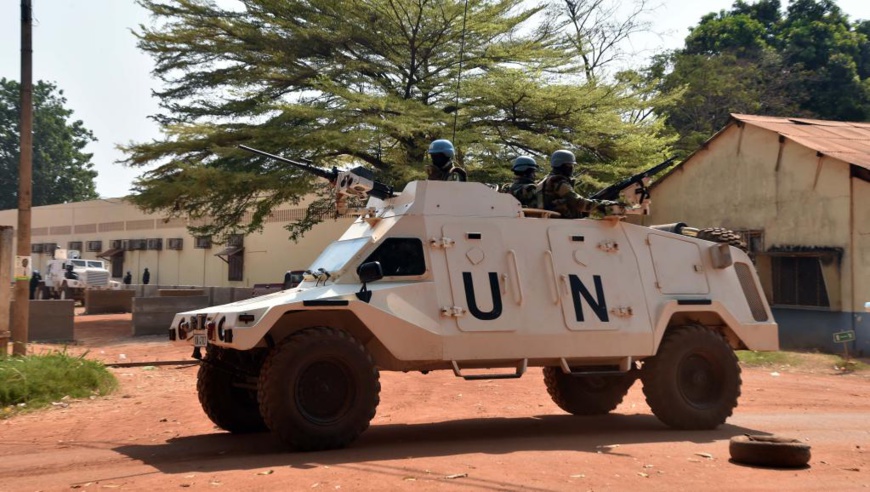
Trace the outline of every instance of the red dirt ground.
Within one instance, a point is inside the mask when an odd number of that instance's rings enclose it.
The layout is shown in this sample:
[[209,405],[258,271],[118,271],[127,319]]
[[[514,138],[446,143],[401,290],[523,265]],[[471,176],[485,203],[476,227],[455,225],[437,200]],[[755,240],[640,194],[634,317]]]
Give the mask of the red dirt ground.
[[[113,369],[121,388],[112,396],[81,401],[0,421],[0,491],[65,490],[162,490],[184,488],[203,490],[543,490],[856,490],[870,488],[870,377],[837,373],[831,368],[817,370],[766,369],[743,368],[743,395],[733,417],[717,431],[676,431],[667,428],[651,415],[637,383],[613,415],[583,418],[564,414],[549,399],[538,369],[519,380],[465,382],[446,372],[419,374],[382,373],[381,403],[371,428],[346,450],[300,454],[285,452],[269,434],[231,435],[215,428],[200,409],[195,392],[196,366],[190,363]],[[186,360],[191,349],[171,345],[161,337],[129,338],[130,315],[77,316],[75,353],[86,352],[105,363]],[[728,461],[728,438],[745,433],[774,433],[798,438],[812,445],[811,467],[798,470],[764,469],[738,465]],[[31,344],[33,353],[57,347]]]

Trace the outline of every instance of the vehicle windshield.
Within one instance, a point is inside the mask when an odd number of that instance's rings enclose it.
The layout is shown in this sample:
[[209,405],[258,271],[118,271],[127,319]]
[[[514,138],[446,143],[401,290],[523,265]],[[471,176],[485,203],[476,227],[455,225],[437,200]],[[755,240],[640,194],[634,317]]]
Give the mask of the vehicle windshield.
[[98,260],[87,260],[75,259],[70,261],[73,265],[77,267],[81,267],[100,268],[100,269],[104,268],[103,262]]
[[334,242],[327,247],[313,263],[310,268],[310,271],[315,272],[322,268],[326,271],[331,273],[340,269],[370,241],[369,237],[358,238]]

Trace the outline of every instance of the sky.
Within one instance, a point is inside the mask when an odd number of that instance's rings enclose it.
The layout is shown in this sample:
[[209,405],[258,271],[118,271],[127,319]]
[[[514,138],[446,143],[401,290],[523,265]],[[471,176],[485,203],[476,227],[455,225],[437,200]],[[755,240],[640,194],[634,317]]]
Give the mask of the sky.
[[[33,79],[52,81],[63,91],[75,119],[81,120],[99,140],[87,147],[97,170],[96,187],[100,197],[120,197],[128,194],[133,181],[143,170],[139,168],[128,168],[115,162],[125,157],[116,145],[160,138],[159,127],[147,116],[159,113],[158,101],[152,97],[152,90],[161,86],[151,75],[153,60],[137,48],[133,30],[150,22],[146,11],[131,0],[33,0]],[[656,52],[680,47],[690,27],[695,25],[704,14],[730,8],[734,0],[662,0],[661,5],[649,17],[654,32],[635,37],[630,48],[647,56]],[[0,0],[0,78],[20,80],[20,2],[16,0]],[[853,19],[870,19],[870,0],[838,0],[838,5]]]

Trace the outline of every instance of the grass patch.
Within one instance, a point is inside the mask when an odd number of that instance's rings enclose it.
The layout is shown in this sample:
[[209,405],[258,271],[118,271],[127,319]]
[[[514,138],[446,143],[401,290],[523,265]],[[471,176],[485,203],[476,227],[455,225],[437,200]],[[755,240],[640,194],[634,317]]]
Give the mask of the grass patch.
[[750,367],[781,368],[808,369],[808,370],[829,369],[847,372],[860,372],[870,370],[870,365],[866,359],[851,359],[847,362],[842,355],[805,352],[790,352],[784,351],[770,352],[736,351],[737,356],[741,364]]
[[775,352],[760,352],[744,350],[735,351],[740,362],[747,366],[760,367],[787,365],[794,365],[799,362],[799,358],[790,352],[777,351]]
[[55,351],[50,353],[20,357],[12,357],[0,358],[0,418],[5,418],[19,412],[45,407],[66,397],[73,398],[87,398],[94,395],[105,395],[111,393],[117,386],[117,380],[102,363],[84,358],[86,353],[79,357],[72,356],[63,351]]

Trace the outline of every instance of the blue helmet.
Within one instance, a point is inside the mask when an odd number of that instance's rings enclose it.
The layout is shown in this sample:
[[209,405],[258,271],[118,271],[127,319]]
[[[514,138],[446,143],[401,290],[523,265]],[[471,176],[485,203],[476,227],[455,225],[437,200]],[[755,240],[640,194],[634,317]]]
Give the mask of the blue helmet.
[[526,171],[530,169],[538,170],[539,168],[538,164],[532,157],[526,156],[519,156],[512,161],[512,171],[516,173],[521,173]]
[[565,165],[569,164],[573,165],[576,164],[576,159],[573,153],[567,150],[557,150],[551,155],[550,160],[550,164],[552,168],[556,168]]
[[449,140],[443,139],[439,139],[433,141],[430,145],[428,150],[428,154],[444,154],[451,158],[454,158],[455,150],[453,144]]

